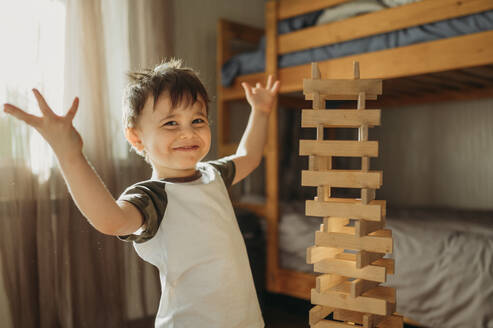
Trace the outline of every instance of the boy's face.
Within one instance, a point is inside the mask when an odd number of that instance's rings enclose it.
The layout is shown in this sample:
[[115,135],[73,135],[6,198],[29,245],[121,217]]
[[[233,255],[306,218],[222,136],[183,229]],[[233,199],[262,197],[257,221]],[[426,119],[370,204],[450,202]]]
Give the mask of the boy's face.
[[172,109],[169,96],[165,93],[158,98],[157,102],[154,106],[154,100],[152,96],[148,97],[138,121],[137,127],[134,131],[138,137],[140,144],[136,145],[131,141],[138,149],[145,149],[155,172],[153,177],[161,178],[190,176],[195,172],[195,165],[209,152],[211,140],[211,134],[204,102],[200,97],[193,105],[184,97],[181,103]]

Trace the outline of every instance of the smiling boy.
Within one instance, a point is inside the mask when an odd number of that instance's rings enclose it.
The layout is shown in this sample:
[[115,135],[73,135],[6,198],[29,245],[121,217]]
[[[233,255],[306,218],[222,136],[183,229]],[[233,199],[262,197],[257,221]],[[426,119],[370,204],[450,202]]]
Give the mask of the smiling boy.
[[12,105],[6,104],[3,110],[37,129],[54,150],[72,197],[83,214],[98,231],[132,242],[139,256],[159,269],[162,291],[155,327],[264,327],[251,273],[246,250],[227,191],[228,187],[246,177],[259,165],[266,141],[268,119],[279,85],[270,75],[265,88],[259,83],[254,87],[242,84],[252,109],[249,120],[236,154],[216,161],[200,162],[210,150],[211,136],[208,120],[209,95],[192,69],[181,67],[181,61],[171,60],[152,69],[131,74],[132,81],[126,89],[124,105],[124,122],[126,138],[135,150],[154,168],[151,178],[128,187],[116,201],[105,187],[82,153],[82,139],[71,123],[79,106],[77,97],[65,117],[54,114],[38,91],[33,90],[44,117],[31,115]]

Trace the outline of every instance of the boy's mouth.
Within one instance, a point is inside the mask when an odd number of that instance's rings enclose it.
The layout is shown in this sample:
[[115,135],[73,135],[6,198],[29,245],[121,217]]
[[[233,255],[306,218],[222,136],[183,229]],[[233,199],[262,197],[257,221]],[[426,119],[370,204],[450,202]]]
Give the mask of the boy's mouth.
[[175,150],[180,151],[194,151],[199,149],[199,146],[197,145],[193,145],[189,146],[184,146],[172,148]]

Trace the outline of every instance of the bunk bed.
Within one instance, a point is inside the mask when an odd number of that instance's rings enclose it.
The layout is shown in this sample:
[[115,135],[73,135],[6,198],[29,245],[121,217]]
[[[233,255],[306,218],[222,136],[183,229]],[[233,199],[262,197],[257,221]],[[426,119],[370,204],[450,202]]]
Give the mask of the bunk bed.
[[[235,152],[237,144],[232,142],[229,126],[232,104],[242,101],[244,96],[240,83],[245,81],[251,84],[264,81],[270,73],[282,83],[276,107],[285,104],[293,108],[310,108],[309,103],[300,94],[303,79],[310,76],[312,59],[308,59],[306,63],[280,67],[284,56],[309,51],[353,41],[359,42],[383,35],[389,36],[443,21],[466,18],[465,25],[482,25],[467,20],[473,15],[484,14],[487,20],[493,17],[493,0],[423,0],[360,15],[316,26],[307,26],[299,24],[302,28],[280,34],[280,23],[284,21],[350,2],[346,0],[281,0],[265,2],[266,31],[222,19],[218,21],[217,50],[217,121],[218,149],[221,157]],[[374,107],[384,109],[390,106],[493,97],[493,26],[485,25],[475,31],[423,41],[418,40],[402,45],[392,45],[388,48],[365,49],[355,54],[346,54],[341,57],[317,60],[324,78],[349,78],[353,72],[347,69],[357,60],[361,65],[360,77],[366,79],[382,79],[384,95],[373,103]],[[239,202],[234,205],[254,211],[266,221],[267,257],[266,286],[268,291],[308,299],[316,277],[301,265],[281,265],[280,235],[284,229],[280,226],[281,211],[280,188],[280,166],[281,150],[279,132],[280,112],[274,109],[270,120],[268,143],[264,152],[265,199],[263,203]],[[222,73],[237,53],[237,44],[263,45],[262,58],[265,64],[262,71],[233,77],[226,84]],[[450,224],[460,228],[448,230],[452,235],[458,231],[473,230],[481,231],[486,238],[491,238],[491,215],[478,213],[468,229],[461,225],[459,218],[462,214],[455,212]],[[424,223],[422,217],[431,216],[430,212],[411,212],[403,210],[393,212],[397,216],[405,216],[411,226]],[[312,231],[321,220],[313,220],[307,231]],[[446,220],[433,219],[432,226]],[[303,208],[303,205],[290,204],[286,206]],[[491,277],[485,277],[485,282],[492,282]],[[488,255],[491,249],[490,244],[485,251]],[[290,225],[296,226],[296,219]]]

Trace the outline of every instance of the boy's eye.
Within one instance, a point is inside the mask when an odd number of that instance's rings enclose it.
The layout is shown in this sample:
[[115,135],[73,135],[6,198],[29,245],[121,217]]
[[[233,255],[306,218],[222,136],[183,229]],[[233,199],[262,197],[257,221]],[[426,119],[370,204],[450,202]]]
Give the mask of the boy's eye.
[[164,122],[163,126],[172,126],[177,125],[177,122],[175,121],[169,121],[165,123]]
[[205,120],[204,120],[200,118],[193,120],[192,124],[193,123],[205,123]]

